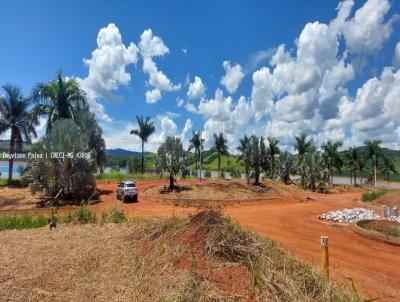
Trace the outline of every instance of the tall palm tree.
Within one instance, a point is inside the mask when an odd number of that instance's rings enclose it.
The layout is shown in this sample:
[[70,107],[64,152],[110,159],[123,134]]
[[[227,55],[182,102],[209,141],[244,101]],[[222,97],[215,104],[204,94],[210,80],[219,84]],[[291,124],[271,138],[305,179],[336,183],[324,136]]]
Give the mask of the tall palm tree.
[[241,139],[239,141],[239,145],[236,149],[240,152],[240,154],[237,159],[238,163],[241,159],[243,161],[245,169],[246,178],[249,183],[249,175],[251,162],[250,153],[249,143],[250,141],[249,137],[246,135]]
[[275,177],[275,158],[280,152],[279,145],[278,147],[279,140],[274,137],[269,137],[267,138],[268,142],[268,152],[270,157],[271,163],[271,169],[270,174],[271,172],[271,178],[274,179]]
[[[9,153],[12,154],[15,152],[15,148],[20,149],[22,148],[23,140],[24,138],[26,142],[31,143],[31,137],[38,137],[35,128],[39,123],[38,116],[31,110],[32,100],[29,98],[24,98],[20,89],[20,88],[8,84],[3,86],[3,88],[5,95],[0,97],[0,134],[3,134],[6,130],[11,130],[9,149]],[[12,183],[13,165],[14,161],[12,156],[9,157],[9,167],[8,182]]]
[[33,98],[39,103],[36,107],[36,114],[41,115],[47,115],[47,125],[46,132],[48,135],[56,120],[61,119],[72,119],[79,125],[80,120],[77,113],[82,109],[88,107],[85,92],[80,88],[78,83],[73,79],[66,79],[60,70],[56,75],[55,79],[46,84],[40,83],[33,89]]
[[367,157],[371,162],[373,170],[373,178],[374,188],[376,188],[377,175],[377,171],[379,164],[379,159],[384,157],[383,156],[383,151],[381,147],[380,148],[381,141],[379,140],[366,140],[364,143],[366,147],[367,151]]
[[133,134],[137,136],[141,139],[141,147],[142,145],[141,152],[141,169],[142,175],[144,172],[144,143],[146,143],[147,142],[149,137],[155,132],[155,128],[153,122],[149,117],[144,118],[143,116],[136,116],[136,118],[138,125],[139,129],[134,129],[130,131],[130,134]]
[[393,173],[397,173],[397,171],[393,162],[389,157],[385,156],[384,155],[381,169],[381,173],[385,175],[388,183],[388,188],[389,186],[390,178],[390,174]]
[[357,184],[357,179],[356,174],[358,169],[359,157],[359,153],[357,149],[358,148],[352,147],[345,153],[345,162],[346,166],[350,169],[350,173],[351,183],[354,176],[354,186],[358,185]]
[[342,142],[336,142],[334,143],[330,141],[327,141],[323,146],[325,161],[326,159],[330,175],[330,185],[333,186],[333,169],[336,168],[340,173],[343,162],[339,155],[338,148],[342,146]]
[[296,151],[297,149],[298,154],[297,161],[298,165],[300,165],[302,161],[305,154],[310,151],[313,146],[311,140],[307,140],[307,138],[306,134],[302,133],[299,137],[297,136],[295,136],[295,145],[294,147]]
[[192,137],[189,142],[190,143],[189,148],[189,150],[193,148],[195,152],[195,161],[196,177],[197,175],[198,166],[197,163],[200,157],[200,153],[204,139],[201,138],[201,136],[200,132],[196,131],[198,132],[193,131],[192,133]]
[[220,176],[220,171],[221,159],[221,155],[229,155],[227,144],[227,141],[224,136],[223,133],[219,133],[219,135],[214,134],[214,144],[213,149],[216,153],[217,151],[218,159],[218,179]]

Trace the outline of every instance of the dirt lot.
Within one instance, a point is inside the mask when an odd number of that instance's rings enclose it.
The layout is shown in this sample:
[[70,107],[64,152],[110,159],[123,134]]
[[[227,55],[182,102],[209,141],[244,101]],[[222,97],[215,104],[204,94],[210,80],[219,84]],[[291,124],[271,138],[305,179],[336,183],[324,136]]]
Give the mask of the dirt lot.
[[[320,259],[320,246],[319,241],[321,235],[329,235],[330,249],[331,276],[337,280],[345,280],[350,277],[355,283],[360,292],[369,298],[393,296],[392,300],[388,298],[382,301],[400,301],[400,271],[396,268],[400,262],[400,248],[362,237],[345,226],[334,223],[319,221],[317,216],[324,212],[346,208],[360,206],[361,191],[329,194],[319,194],[292,189],[275,199],[235,203],[221,205],[215,202],[207,203],[205,207],[216,206],[222,207],[224,212],[237,220],[241,225],[276,241],[282,246],[301,258],[318,266]],[[139,202],[123,204],[115,198],[116,183],[102,183],[98,185],[101,191],[101,200],[98,204],[91,206],[93,210],[100,214],[105,210],[117,206],[122,207],[128,216],[158,216],[167,217],[197,212],[200,208],[187,206],[183,207],[167,203],[156,197],[149,197],[144,194],[145,189],[154,186],[163,186],[165,182],[157,180],[138,181],[139,193]]]

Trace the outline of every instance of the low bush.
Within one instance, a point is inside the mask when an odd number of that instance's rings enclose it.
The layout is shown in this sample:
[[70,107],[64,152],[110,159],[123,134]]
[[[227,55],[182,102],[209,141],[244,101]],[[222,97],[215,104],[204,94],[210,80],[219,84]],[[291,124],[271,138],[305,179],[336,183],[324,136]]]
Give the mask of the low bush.
[[76,212],[75,215],[76,215],[76,219],[79,223],[84,224],[91,223],[95,223],[96,221],[96,215],[87,207],[79,207]]
[[364,192],[362,195],[362,201],[365,202],[370,202],[382,196],[388,192],[385,190],[381,190],[379,191]]
[[126,218],[124,212],[120,209],[116,208],[113,208],[105,213],[104,211],[101,219],[101,223],[120,223],[126,221]]

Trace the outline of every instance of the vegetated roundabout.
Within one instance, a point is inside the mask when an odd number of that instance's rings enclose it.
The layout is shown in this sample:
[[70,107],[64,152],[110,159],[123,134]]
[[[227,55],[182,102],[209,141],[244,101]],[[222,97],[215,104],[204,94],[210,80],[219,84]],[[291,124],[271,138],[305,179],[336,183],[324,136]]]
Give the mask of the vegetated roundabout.
[[242,181],[200,181],[198,182],[186,182],[183,184],[179,185],[178,189],[171,192],[166,191],[163,186],[157,185],[151,186],[144,190],[145,196],[154,199],[181,205],[196,206],[200,206],[206,204],[218,204],[222,205],[249,201],[277,199],[280,195],[275,189],[267,185],[261,186],[255,186],[249,185]]
[[352,224],[352,229],[359,234],[368,238],[379,241],[391,244],[400,246],[400,223],[392,221],[384,220],[362,220],[353,225]]

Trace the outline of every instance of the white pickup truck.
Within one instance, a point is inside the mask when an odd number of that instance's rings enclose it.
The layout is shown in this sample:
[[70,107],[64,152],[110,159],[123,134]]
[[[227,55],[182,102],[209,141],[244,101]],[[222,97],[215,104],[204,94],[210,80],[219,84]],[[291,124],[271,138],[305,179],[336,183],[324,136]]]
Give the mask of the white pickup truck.
[[125,202],[126,201],[130,199],[134,201],[137,201],[138,197],[137,187],[135,182],[133,181],[123,181],[117,184],[116,195],[117,199],[120,199]]

